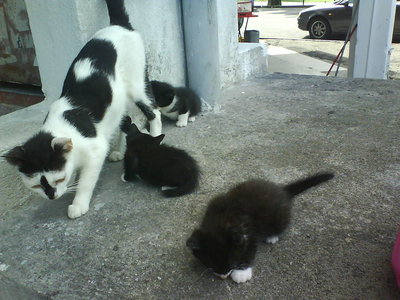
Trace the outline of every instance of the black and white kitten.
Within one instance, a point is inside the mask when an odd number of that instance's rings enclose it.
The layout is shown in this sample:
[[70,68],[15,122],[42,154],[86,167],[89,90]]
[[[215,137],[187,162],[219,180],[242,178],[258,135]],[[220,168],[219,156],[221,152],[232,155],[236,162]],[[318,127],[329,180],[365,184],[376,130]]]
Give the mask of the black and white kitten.
[[161,187],[163,195],[167,197],[174,197],[184,195],[191,192],[198,186],[199,176],[199,168],[196,161],[188,153],[183,150],[169,146],[160,144],[164,137],[164,134],[154,137],[140,132],[135,124],[131,123],[130,117],[125,117],[121,125],[121,129],[127,134],[126,139],[127,148],[124,159],[124,173],[121,178],[124,181],[133,181],[137,176],[154,186]]
[[163,115],[173,120],[177,120],[176,125],[178,127],[183,127],[187,126],[188,121],[191,122],[195,121],[195,116],[201,112],[201,100],[198,96],[191,88],[181,87],[176,88],[165,82],[155,81],[151,81],[152,91],[157,105],[162,115]]
[[293,197],[312,187],[320,184],[335,177],[332,173],[322,173],[294,182],[282,187],[264,180],[251,180],[238,185],[229,191],[214,198],[209,204],[199,228],[195,230],[187,241],[187,245],[192,251],[195,257],[201,261],[205,266],[212,269],[216,275],[224,279],[230,275],[235,282],[240,283],[252,279],[252,265],[259,240],[274,244],[279,240],[279,235],[283,233],[290,221],[292,201]]
[[[161,132],[161,122],[160,113],[154,106],[151,93],[147,93],[147,81],[144,46],[140,34],[132,28],[122,0],[106,0],[111,25],[98,31],[94,36],[82,49],[72,63],[66,76],[60,98],[52,104],[41,130],[22,145],[10,150],[5,156],[9,163],[18,167],[22,180],[27,187],[48,199],[57,199],[68,191],[76,191],[75,197],[68,209],[68,216],[75,219],[86,213],[105,158],[109,150],[110,141],[115,133],[119,132],[119,125],[128,108],[136,105],[146,116],[150,124],[150,133],[157,137]],[[110,155],[110,160],[119,160],[123,158],[123,145],[121,144]],[[74,171],[79,171],[79,182],[72,183]]]

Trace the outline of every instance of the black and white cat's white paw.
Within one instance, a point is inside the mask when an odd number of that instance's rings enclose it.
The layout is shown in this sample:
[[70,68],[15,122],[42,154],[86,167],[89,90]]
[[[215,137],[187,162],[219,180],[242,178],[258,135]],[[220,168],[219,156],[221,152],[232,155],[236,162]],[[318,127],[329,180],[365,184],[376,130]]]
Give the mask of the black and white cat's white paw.
[[266,243],[270,244],[274,244],[278,242],[279,240],[279,236],[269,236],[271,237],[267,237],[265,241]]
[[89,206],[73,204],[72,204],[68,206],[68,217],[72,219],[78,218],[79,217],[87,213],[89,208]]
[[195,116],[192,116],[188,118],[188,122],[194,122],[196,118]]
[[179,127],[186,127],[188,122],[188,117],[189,113],[188,112],[183,114],[178,115],[178,119],[176,123],[176,126]]
[[185,120],[179,120],[176,122],[176,126],[179,127],[186,127],[187,125],[187,121]]
[[113,153],[112,151],[108,157],[109,160],[113,162],[121,161],[124,157],[124,154],[121,152],[117,151],[113,151]]
[[234,281],[237,283],[243,283],[251,279],[252,277],[252,269],[250,266],[249,268],[242,270],[233,270],[231,274],[230,275],[233,281]]

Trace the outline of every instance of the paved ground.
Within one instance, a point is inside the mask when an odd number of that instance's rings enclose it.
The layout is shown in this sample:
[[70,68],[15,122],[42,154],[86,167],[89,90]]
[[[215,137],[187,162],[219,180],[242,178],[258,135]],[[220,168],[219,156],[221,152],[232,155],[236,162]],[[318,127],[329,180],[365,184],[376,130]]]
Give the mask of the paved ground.
[[[264,42],[271,46],[284,48],[309,57],[319,60],[327,64],[321,64],[317,61],[309,62],[307,58],[295,57],[291,59],[290,55],[286,56],[280,56],[278,61],[272,61],[273,71],[276,72],[290,73],[291,63],[295,74],[324,75],[342,47],[344,42],[344,36],[336,36],[331,40],[315,40],[309,39],[308,33],[297,28],[297,15],[302,8],[286,7],[284,8],[262,8],[257,12],[258,18],[249,18],[248,29],[260,30],[261,42]],[[399,41],[395,41],[392,45],[393,49],[390,64],[389,77],[393,79],[400,79],[400,45]],[[349,49],[349,43],[345,50],[342,62],[342,67],[346,69],[348,65]],[[270,48],[275,53],[282,50]],[[340,74],[345,76],[345,71]]]
[[[2,202],[0,217],[0,300],[6,291],[22,293],[29,299],[48,297],[52,299],[382,299],[400,299],[390,264],[390,255],[399,218],[400,209],[398,204],[400,167],[399,136],[398,132],[400,104],[396,91],[400,89],[400,81],[361,80],[273,74],[260,79],[240,84],[226,91],[221,100],[221,111],[206,114],[183,130],[167,125],[165,142],[188,150],[198,161],[202,169],[201,187],[194,194],[175,199],[163,199],[158,191],[142,183],[125,184],[120,181],[121,163],[106,163],[88,214],[78,220],[68,220],[65,209],[72,199],[69,195],[57,201],[44,201],[23,188],[14,170],[0,160],[0,198]],[[210,198],[235,183],[253,177],[267,178],[282,184],[321,170],[332,170],[338,175],[334,180],[296,199],[293,209],[293,223],[283,238],[277,245],[261,245],[256,259],[253,280],[239,286],[230,280],[223,281],[204,271],[185,247],[185,240],[198,223]],[[39,127],[46,111],[41,105],[0,118],[0,153],[22,141]],[[15,126],[23,118],[25,127]],[[8,299],[19,299],[13,294]]]

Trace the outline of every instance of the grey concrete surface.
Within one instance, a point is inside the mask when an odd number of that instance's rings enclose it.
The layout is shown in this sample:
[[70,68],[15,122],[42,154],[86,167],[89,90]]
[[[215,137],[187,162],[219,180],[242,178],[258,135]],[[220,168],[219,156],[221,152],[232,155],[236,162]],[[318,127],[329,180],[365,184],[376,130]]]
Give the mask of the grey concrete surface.
[[[120,181],[121,163],[106,163],[95,192],[88,214],[76,220],[69,220],[66,215],[67,206],[72,199],[72,195],[53,201],[45,201],[21,188],[15,193],[11,188],[1,194],[0,201],[10,198],[15,202],[0,219],[0,277],[51,299],[396,299],[400,297],[390,265],[390,256],[399,217],[398,195],[400,191],[399,120],[398,81],[356,80],[307,76],[273,74],[248,82],[244,82],[224,92],[219,111],[205,114],[183,129],[165,125],[166,143],[188,150],[198,161],[202,169],[201,187],[193,194],[175,199],[162,198],[159,191],[140,182],[125,184]],[[185,240],[198,223],[210,198],[233,184],[250,178],[259,177],[284,183],[321,170],[333,170],[337,176],[334,180],[297,198],[294,203],[292,224],[280,242],[274,245],[260,245],[254,267],[253,280],[239,285],[229,280],[223,281],[208,273],[194,259],[185,246]],[[21,119],[13,120],[27,125],[25,130],[1,127],[0,140],[9,148],[40,125],[42,112],[40,106],[36,111],[37,120],[29,119],[35,107]],[[19,187],[15,172],[1,160],[1,186]],[[12,126],[11,114],[0,118],[0,126]],[[21,118],[23,110],[14,113]]]

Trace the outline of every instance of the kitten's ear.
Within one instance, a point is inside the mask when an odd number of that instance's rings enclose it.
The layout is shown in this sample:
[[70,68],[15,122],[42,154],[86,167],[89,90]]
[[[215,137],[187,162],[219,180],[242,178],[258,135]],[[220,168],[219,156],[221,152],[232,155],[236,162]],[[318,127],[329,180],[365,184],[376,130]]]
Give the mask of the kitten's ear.
[[67,153],[71,151],[73,147],[72,140],[69,138],[59,137],[55,137],[51,142],[51,146],[53,150],[58,151],[62,151],[63,153]]
[[8,160],[6,161],[12,165],[17,166],[21,165],[24,160],[25,150],[23,147],[24,146],[17,146],[9,151],[4,155],[1,156]]
[[161,144],[161,143],[165,136],[165,134],[162,134],[156,137],[154,137],[155,141],[159,144]]
[[200,249],[199,236],[199,230],[195,230],[192,234],[190,238],[186,241],[186,246],[192,250],[198,250]]

